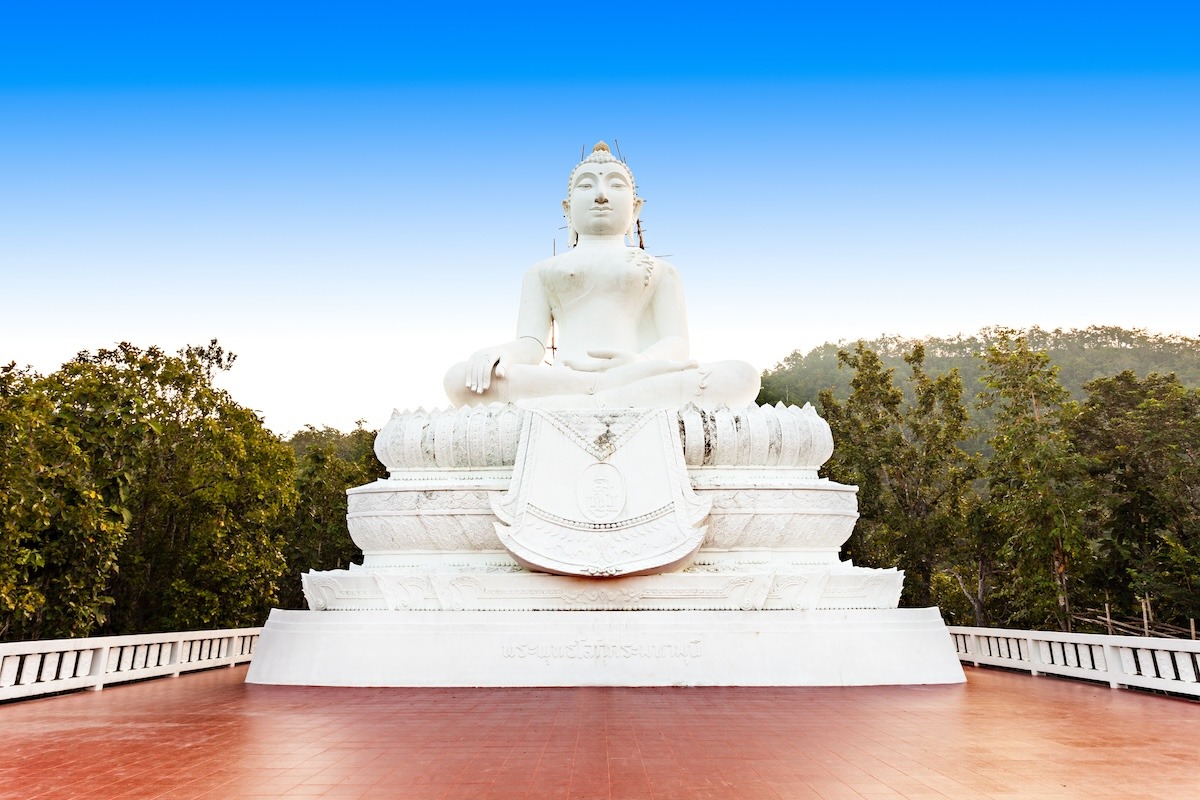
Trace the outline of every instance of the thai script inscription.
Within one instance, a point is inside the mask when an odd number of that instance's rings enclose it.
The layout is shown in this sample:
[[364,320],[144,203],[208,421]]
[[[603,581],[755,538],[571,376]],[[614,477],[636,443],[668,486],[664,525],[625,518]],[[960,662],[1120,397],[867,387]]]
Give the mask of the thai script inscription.
[[682,643],[612,643],[601,640],[580,639],[569,643],[555,644],[542,642],[501,645],[501,651],[504,658],[526,658],[576,660],[644,659],[693,659],[701,657],[701,641],[697,639]]

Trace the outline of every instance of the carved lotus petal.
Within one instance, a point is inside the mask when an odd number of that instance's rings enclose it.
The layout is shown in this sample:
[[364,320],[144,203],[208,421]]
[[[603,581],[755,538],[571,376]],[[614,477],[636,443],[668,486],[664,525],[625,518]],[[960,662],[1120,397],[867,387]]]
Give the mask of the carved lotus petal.
[[[814,475],[833,453],[833,441],[829,427],[812,406],[748,406],[742,409],[688,405],[676,412],[687,467],[758,466],[808,470]],[[481,469],[513,466],[520,431],[527,412],[511,404],[496,404],[440,410],[395,411],[376,438],[375,451],[381,462],[393,473],[415,470],[444,469]]]

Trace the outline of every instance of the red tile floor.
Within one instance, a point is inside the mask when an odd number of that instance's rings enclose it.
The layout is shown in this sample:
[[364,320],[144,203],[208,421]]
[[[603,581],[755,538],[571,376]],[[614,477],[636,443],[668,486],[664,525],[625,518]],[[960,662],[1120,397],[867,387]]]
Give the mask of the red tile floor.
[[754,798],[1200,798],[1200,704],[1082,683],[969,667],[966,686],[832,688],[364,689],[244,685],[244,666],[0,706],[0,798],[561,798],[565,800],[588,798]]

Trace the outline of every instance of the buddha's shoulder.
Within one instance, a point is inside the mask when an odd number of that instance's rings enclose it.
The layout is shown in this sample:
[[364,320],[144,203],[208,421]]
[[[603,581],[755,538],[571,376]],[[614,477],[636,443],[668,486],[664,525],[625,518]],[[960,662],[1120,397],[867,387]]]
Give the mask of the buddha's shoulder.
[[629,247],[622,251],[609,251],[603,254],[589,253],[573,249],[535,263],[529,270],[530,275],[552,276],[565,272],[586,271],[594,267],[608,267],[615,264],[623,264],[633,268],[645,270],[648,274],[667,275],[675,275],[676,271],[674,266],[665,260],[654,256],[637,247]]
[[530,268],[530,272],[538,272],[546,269],[550,269],[571,263],[575,260],[574,251],[566,251],[537,262]]
[[[571,264],[577,261],[590,261],[598,259],[595,254],[578,251],[578,249],[570,249],[564,253],[558,253],[533,265],[533,269],[543,266],[551,266],[561,264]],[[636,261],[643,264],[663,264],[667,266],[672,266],[666,260],[650,254],[640,247],[626,247],[616,252],[616,258],[622,258],[629,261]],[[611,254],[602,255],[601,259],[613,258],[612,251],[607,252]]]

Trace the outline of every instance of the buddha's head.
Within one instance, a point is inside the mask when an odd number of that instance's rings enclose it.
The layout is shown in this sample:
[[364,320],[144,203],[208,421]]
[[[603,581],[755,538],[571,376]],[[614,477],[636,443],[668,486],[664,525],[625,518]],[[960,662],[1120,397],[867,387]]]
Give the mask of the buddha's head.
[[595,235],[620,235],[631,234],[643,202],[636,194],[636,185],[628,166],[612,154],[605,142],[598,142],[590,154],[571,171],[568,184],[568,197],[563,202],[563,210],[568,222],[568,239],[571,246],[576,243],[580,234]]

